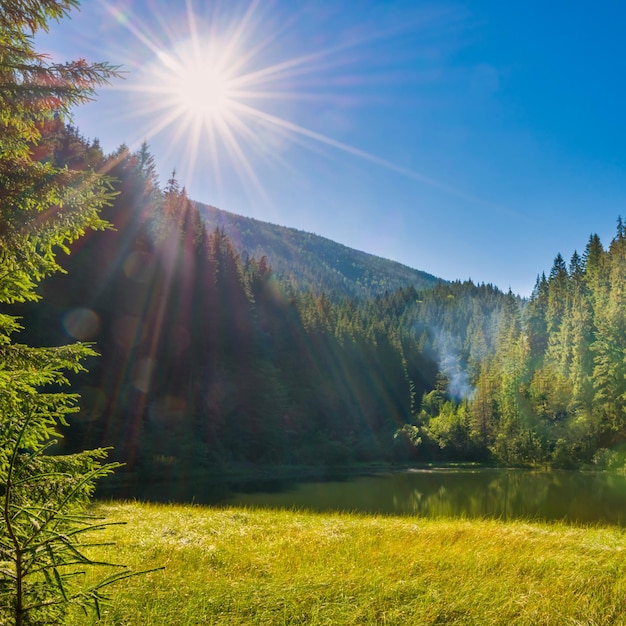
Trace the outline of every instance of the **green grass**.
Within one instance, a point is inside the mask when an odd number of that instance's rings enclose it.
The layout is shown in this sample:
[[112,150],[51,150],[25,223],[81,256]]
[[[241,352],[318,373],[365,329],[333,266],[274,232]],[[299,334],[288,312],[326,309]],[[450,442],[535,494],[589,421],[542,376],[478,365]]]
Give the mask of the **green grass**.
[[[146,626],[225,624],[325,624],[373,624],[420,625],[425,624],[580,625],[626,624],[626,535],[616,527],[577,527],[559,524],[375,516],[111,502],[97,505],[97,512],[112,521],[126,520],[127,525],[110,527],[104,534],[117,545],[97,554],[138,569],[165,566],[165,570],[129,579],[111,588],[112,604],[95,624]],[[71,624],[89,624],[93,621],[74,615]]]

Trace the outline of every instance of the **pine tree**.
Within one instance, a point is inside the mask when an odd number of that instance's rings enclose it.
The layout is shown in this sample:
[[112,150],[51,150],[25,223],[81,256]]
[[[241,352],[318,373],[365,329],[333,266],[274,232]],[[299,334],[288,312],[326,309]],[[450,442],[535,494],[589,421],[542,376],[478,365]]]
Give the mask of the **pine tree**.
[[540,364],[542,360],[548,344],[547,323],[548,293],[548,283],[544,273],[538,278],[525,311],[525,321],[530,353],[535,364]]
[[594,402],[595,407],[602,417],[603,423],[609,443],[621,442],[625,439],[626,417],[626,249],[626,239],[623,234],[621,219],[618,223],[618,233],[611,243],[605,261],[604,289],[595,292],[594,309],[596,329],[595,341],[592,347],[595,364],[593,375],[593,381],[595,393]]
[[590,235],[583,257],[583,263],[585,274],[585,282],[590,292],[590,296],[592,303],[604,299],[608,288],[606,267],[605,269],[607,255],[597,234]]
[[547,324],[547,330],[550,335],[556,332],[560,327],[566,307],[568,287],[568,276],[566,264],[560,252],[554,259],[554,263],[549,276],[548,285]]
[[[5,312],[0,315],[0,527],[0,623],[31,624],[59,624],[69,603],[98,605],[101,595],[99,585],[84,590],[76,586],[75,566],[93,563],[83,551],[83,535],[94,528],[84,513],[96,479],[112,470],[115,465],[102,463],[106,450],[87,451],[72,455],[55,456],[50,452],[67,415],[77,411],[77,395],[55,391],[55,386],[69,383],[68,374],[82,370],[81,360],[95,353],[88,345],[77,344],[53,348],[32,348],[13,340],[20,327],[17,318]],[[88,229],[101,229],[106,226],[98,212],[111,198],[108,181],[91,170],[76,171],[37,160],[35,149],[45,123],[68,114],[72,106],[91,98],[95,88],[116,75],[115,69],[105,64],[88,65],[84,60],[62,64],[53,63],[34,49],[34,34],[47,28],[50,20],[62,18],[77,3],[73,0],[34,2],[22,0],[0,0],[0,253],[0,303],[7,312],[9,304],[39,299],[34,289],[43,278],[61,269],[55,257]]]

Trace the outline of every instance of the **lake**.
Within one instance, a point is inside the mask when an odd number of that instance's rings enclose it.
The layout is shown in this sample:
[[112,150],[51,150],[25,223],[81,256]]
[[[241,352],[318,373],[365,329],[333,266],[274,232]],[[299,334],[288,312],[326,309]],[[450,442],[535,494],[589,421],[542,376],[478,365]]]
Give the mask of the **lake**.
[[141,489],[130,486],[104,491],[101,496],[159,501],[194,502],[202,504],[307,509],[321,512],[343,510],[375,514],[414,515],[435,517],[446,516],[476,518],[563,520],[568,522],[626,524],[626,476],[612,474],[569,471],[553,471],[547,472],[483,468],[475,469],[434,468],[397,471],[329,480],[293,482],[283,480],[239,483],[195,483],[143,485]]

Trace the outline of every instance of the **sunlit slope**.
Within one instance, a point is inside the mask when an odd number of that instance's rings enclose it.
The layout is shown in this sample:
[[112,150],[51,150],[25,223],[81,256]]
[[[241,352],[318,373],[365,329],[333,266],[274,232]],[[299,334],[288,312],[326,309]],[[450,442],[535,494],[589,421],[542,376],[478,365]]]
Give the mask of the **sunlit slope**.
[[416,270],[399,263],[356,250],[317,235],[237,215],[209,206],[198,203],[198,207],[205,218],[209,229],[223,228],[239,253],[246,253],[259,259],[265,255],[276,276],[290,281],[299,287],[354,297],[370,297],[410,285],[422,290],[432,287],[441,279],[422,271]]

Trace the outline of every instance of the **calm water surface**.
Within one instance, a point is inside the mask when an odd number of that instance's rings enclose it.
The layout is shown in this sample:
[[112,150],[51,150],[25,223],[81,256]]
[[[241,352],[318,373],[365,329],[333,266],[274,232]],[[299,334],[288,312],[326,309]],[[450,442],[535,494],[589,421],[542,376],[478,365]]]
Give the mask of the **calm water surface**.
[[626,524],[626,477],[619,475],[565,471],[540,472],[494,469],[430,469],[426,470],[410,470],[315,482],[266,481],[261,483],[229,484],[158,484],[120,488],[100,494],[106,497],[129,497],[154,501],[194,502],[204,504],[307,509],[317,511],[343,510],[369,513],[430,516],[487,517],[518,519],[563,520],[572,522]]

